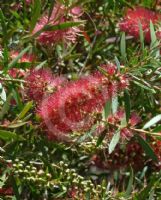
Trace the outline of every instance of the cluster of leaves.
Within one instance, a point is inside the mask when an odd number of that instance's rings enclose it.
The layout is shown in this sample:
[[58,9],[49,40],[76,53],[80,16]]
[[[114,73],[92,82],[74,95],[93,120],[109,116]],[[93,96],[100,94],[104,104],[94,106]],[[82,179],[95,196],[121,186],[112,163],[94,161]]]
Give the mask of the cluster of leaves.
[[[119,30],[118,24],[126,9],[141,6],[157,11],[160,7],[159,2],[152,0],[134,0],[130,1],[122,0],[115,1],[77,0],[59,1],[69,8],[79,6],[84,10],[80,22],[66,22],[54,25],[47,25],[36,34],[32,34],[37,22],[46,12],[50,18],[54,6],[56,2],[52,0],[35,0],[31,1],[19,0],[1,0],[0,21],[0,109],[0,158],[1,162],[0,169],[0,191],[1,199],[73,199],[110,200],[132,199],[136,200],[155,199],[161,199],[161,178],[160,167],[161,147],[153,148],[155,141],[160,142],[161,138],[161,111],[160,107],[161,99],[161,87],[160,83],[161,77],[160,44],[156,37],[153,23],[150,22],[151,44],[145,44],[143,31],[140,24],[140,38],[137,42]],[[99,113],[95,120],[96,122],[88,132],[72,132],[70,136],[72,141],[67,142],[50,140],[46,137],[46,133],[43,129],[39,117],[36,113],[36,103],[25,98],[25,79],[10,76],[9,72],[12,68],[21,69],[27,71],[31,69],[50,68],[55,75],[64,75],[69,80],[77,80],[82,74],[89,74],[97,69],[106,77],[107,73],[100,66],[109,61],[115,63],[119,72],[128,75],[130,82],[129,87],[106,103],[103,113]],[[83,24],[82,32],[75,44],[66,44],[62,42],[51,46],[43,46],[37,42],[37,37],[44,31],[64,30],[69,28],[78,26]],[[131,115],[134,110],[141,118],[139,125],[130,129],[136,133],[128,140],[121,140],[121,129],[129,125]],[[125,116],[121,121],[119,126],[114,127],[106,119],[119,110],[119,106],[125,108]],[[119,153],[125,151],[125,147],[134,141],[139,145],[139,150],[132,149],[127,155]],[[27,53],[35,55],[36,59],[32,61],[20,62],[21,58]],[[125,159],[137,159],[137,156],[142,156],[141,159],[135,160],[122,167]],[[105,163],[109,159],[113,159],[115,167],[110,167]],[[11,58],[11,51],[18,51],[19,53],[15,58]],[[103,131],[99,130],[102,126],[106,127]],[[111,129],[114,133],[111,137]],[[135,161],[139,166],[135,167]]]

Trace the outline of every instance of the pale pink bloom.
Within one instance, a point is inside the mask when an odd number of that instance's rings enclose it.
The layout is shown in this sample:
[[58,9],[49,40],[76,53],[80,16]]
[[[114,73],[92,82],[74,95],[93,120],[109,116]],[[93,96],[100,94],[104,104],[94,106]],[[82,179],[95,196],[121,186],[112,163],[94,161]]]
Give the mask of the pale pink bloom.
[[[27,53],[23,55],[18,61],[19,63],[28,62],[33,62],[35,59],[36,58],[35,55],[31,54],[27,54]],[[13,60],[14,59],[18,56],[20,52],[16,51],[12,51],[10,52],[10,56]]]
[[[47,14],[40,18],[39,22],[36,25],[33,31],[33,35],[34,34],[39,31],[46,25],[58,25],[67,22],[76,22],[80,21],[79,17],[82,15],[82,11],[80,7],[76,7],[69,10],[63,5],[57,2],[54,7],[51,15],[49,20]],[[60,42],[64,42],[67,44],[68,42],[72,42],[73,43],[76,41],[77,37],[81,31],[80,28],[81,27],[75,26],[72,27],[60,30],[49,31],[45,31],[40,34],[37,38],[38,42],[44,45],[51,45]]]

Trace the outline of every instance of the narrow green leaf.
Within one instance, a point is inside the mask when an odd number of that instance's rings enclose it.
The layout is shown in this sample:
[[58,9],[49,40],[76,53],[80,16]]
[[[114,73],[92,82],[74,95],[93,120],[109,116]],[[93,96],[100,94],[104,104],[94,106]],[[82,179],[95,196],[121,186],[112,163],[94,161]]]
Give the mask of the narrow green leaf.
[[157,38],[155,32],[154,26],[151,20],[150,21],[150,28],[151,42],[151,46],[154,46],[155,42],[156,44]]
[[134,169],[130,168],[130,176],[127,188],[125,193],[125,197],[128,198],[131,194],[133,188],[133,184],[134,176],[133,170]]
[[1,188],[5,185],[7,178],[7,174],[6,173],[2,174],[2,176],[0,178],[0,188]]
[[123,32],[121,38],[120,47],[121,55],[123,58],[125,62],[126,60],[126,41],[125,32]]
[[91,129],[90,131],[86,133],[77,140],[78,143],[80,143],[84,141],[88,138],[92,136],[93,133],[96,129],[98,125],[96,123]]
[[3,102],[7,101],[6,100],[6,93],[1,83],[0,84],[0,97]]
[[154,198],[155,190],[153,189],[152,188],[149,195],[149,199],[147,200],[154,200]]
[[0,130],[0,139],[1,139],[5,141],[9,141],[14,140],[19,138],[19,137],[16,133],[4,130]]
[[101,68],[102,67],[97,67],[100,72],[104,75],[108,77],[108,74],[105,69]]
[[114,150],[119,141],[120,137],[120,130],[117,130],[117,131],[114,135],[109,145],[109,154],[111,154]]
[[158,115],[154,117],[148,122],[144,125],[143,129],[145,129],[149,128],[157,123],[161,120],[161,114]]
[[106,120],[109,115],[111,114],[111,110],[112,106],[111,100],[108,100],[105,105],[104,109],[103,110],[102,116],[103,120]]
[[124,92],[124,96],[125,108],[126,118],[127,124],[130,118],[131,106],[130,99],[130,95],[127,89],[125,89]]
[[17,200],[21,200],[22,198],[20,196],[18,188],[15,177],[13,176],[11,176],[11,178],[12,188],[13,188],[16,199]]
[[87,192],[85,196],[86,196],[86,200],[90,200],[91,199],[90,194],[90,192]]
[[112,113],[115,114],[117,112],[118,108],[118,96],[116,94],[116,96],[112,98]]
[[144,150],[147,155],[155,161],[159,160],[158,159],[153,150],[147,142],[139,135],[137,135],[137,137],[138,141]]
[[61,30],[76,26],[78,26],[84,22],[82,21],[78,21],[80,22],[67,22],[56,25],[50,25],[52,24],[45,25],[42,29],[35,33],[32,37],[38,37],[42,32],[46,31],[50,31]]
[[[155,177],[152,177],[150,181],[146,187],[142,190],[140,191],[142,192],[138,192],[136,195],[137,200],[144,200],[148,198],[149,196],[149,191],[151,191],[152,187],[154,189],[159,185],[161,180],[159,179],[161,178],[156,179]],[[160,174],[158,174],[158,177],[160,177]]]
[[117,57],[115,55],[115,60],[114,58],[117,68],[118,72],[120,72],[120,66],[121,66],[119,61]]
[[50,19],[53,9],[55,2],[55,0],[52,0],[50,4],[49,12],[48,17],[48,19]]
[[32,12],[32,17],[31,21],[30,32],[32,32],[36,24],[38,19],[39,19],[41,12],[41,1],[39,0],[34,0],[34,4]]
[[7,36],[7,29],[5,21],[5,18],[1,9],[0,10],[0,20],[2,28],[3,36],[3,40],[4,44],[8,45],[6,44],[8,43]]
[[144,50],[144,35],[141,22],[139,20],[139,33],[140,39],[142,50]]
[[10,102],[12,97],[12,93],[10,93],[7,98],[6,101],[3,106],[0,112],[0,120],[2,120],[4,116],[8,111],[10,106]]
[[156,93],[155,90],[149,87],[144,85],[141,83],[137,81],[133,81],[133,83],[134,83],[140,87],[146,90],[150,91],[155,94]]
[[126,117],[123,117],[121,120],[120,127],[123,128],[127,126],[127,121]]
[[3,67],[5,70],[8,66],[9,55],[6,43],[4,46],[3,53]]
[[19,92],[15,89],[17,88],[12,88],[12,92],[14,100],[15,100],[17,105],[20,111],[21,109],[22,111],[23,105]]
[[26,114],[32,107],[33,106],[33,102],[31,101],[27,103],[21,112],[18,116],[17,119],[19,120],[23,118]]
[[161,132],[161,125],[158,126],[152,130],[154,131],[152,132],[156,133]]
[[11,124],[6,127],[8,128],[12,128],[10,129],[14,128],[12,129],[17,128],[23,126],[26,124],[28,124],[28,122],[16,122],[18,123]]
[[40,64],[36,66],[36,70],[37,70],[43,67],[47,62],[47,60],[44,61],[40,63]]
[[101,145],[103,140],[104,140],[105,136],[106,136],[107,132],[105,129],[100,135],[97,141],[96,145],[97,147]]
[[10,62],[12,63],[9,63],[8,68],[9,69],[16,65],[16,64],[21,57],[32,47],[30,46],[27,47],[23,50],[22,50],[18,56],[14,59]]

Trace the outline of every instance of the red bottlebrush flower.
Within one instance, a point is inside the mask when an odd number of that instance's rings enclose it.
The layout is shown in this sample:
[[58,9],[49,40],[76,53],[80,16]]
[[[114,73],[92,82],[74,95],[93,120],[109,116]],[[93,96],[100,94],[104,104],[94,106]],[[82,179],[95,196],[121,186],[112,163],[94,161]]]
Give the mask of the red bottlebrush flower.
[[[93,74],[93,76],[87,76],[76,81],[72,81],[52,95],[43,101],[39,109],[39,113],[45,125],[49,130],[48,134],[50,138],[55,137],[59,137],[64,136],[64,133],[68,133],[72,131],[84,131],[90,128],[92,124],[93,124],[95,120],[93,116],[94,113],[98,113],[102,112],[105,102],[119,91],[118,84],[119,86],[119,80],[109,79],[109,77],[105,77],[102,73],[98,72]],[[108,70],[108,64],[107,67]]]
[[[29,62],[33,62],[35,59],[35,55],[31,54],[24,54],[19,60],[18,62],[20,63]],[[10,54],[11,58],[14,59],[19,55],[19,52],[17,51],[12,51]]]
[[[57,25],[66,22],[70,21],[75,22],[79,21],[79,17],[82,15],[82,11],[81,8],[77,7],[73,8],[70,10],[68,10],[65,6],[60,4],[61,3],[56,3],[53,9],[50,19],[48,19],[48,15],[44,15],[39,21],[36,25],[34,31],[33,29],[33,34],[34,34],[42,29],[45,25],[49,24],[52,25]],[[76,27],[72,27],[65,29],[61,30],[49,31],[45,31],[40,34],[37,39],[39,40],[37,41],[44,45],[49,45],[60,42],[64,41],[66,43],[70,42],[74,43],[76,41],[77,35],[81,32],[79,27],[78,27],[74,26]]]
[[54,77],[51,71],[47,69],[41,69],[37,70],[31,70],[30,73],[25,79],[27,83],[26,84],[26,95],[31,99],[36,101],[37,102],[41,102],[47,95],[56,91],[60,88],[67,82],[66,78],[62,77]]
[[119,24],[121,30],[129,34],[130,35],[134,36],[135,38],[139,38],[139,21],[142,25],[142,27],[144,34],[145,40],[146,42],[150,42],[151,41],[150,30],[150,20],[155,26],[161,19],[161,15],[157,13],[147,9],[140,7],[136,7],[134,10],[128,9],[127,13],[123,20]]
[[155,140],[151,143],[153,144],[151,145],[154,151],[157,156],[160,163],[160,168],[161,166],[161,141],[159,140],[153,139]]
[[69,197],[73,199],[75,199],[78,192],[78,188],[77,190],[73,185],[73,187],[69,189],[68,194]]
[[93,156],[91,159],[92,163],[98,167],[102,169],[113,170],[120,169],[123,167],[129,167],[130,164],[135,170],[139,170],[143,168],[145,163],[147,159],[144,154],[144,152],[142,148],[137,142],[133,141],[127,144],[123,147],[121,145],[117,145],[117,146],[112,154],[104,153],[101,152],[103,151],[98,152],[98,154]]
[[14,188],[11,187],[7,188],[0,188],[0,195],[4,195],[2,196],[9,195],[13,195],[14,194],[13,189]]

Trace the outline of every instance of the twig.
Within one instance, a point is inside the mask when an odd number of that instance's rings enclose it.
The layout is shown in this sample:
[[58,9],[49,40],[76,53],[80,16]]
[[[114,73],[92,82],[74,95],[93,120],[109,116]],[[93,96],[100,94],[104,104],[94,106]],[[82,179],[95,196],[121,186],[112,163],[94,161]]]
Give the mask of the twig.
[[[113,37],[109,38],[105,41],[107,44],[112,43],[119,42],[121,38],[119,37]],[[125,40],[126,38],[126,40],[130,40],[134,38],[133,36],[126,36]]]
[[138,129],[130,127],[130,129],[137,132],[151,135],[160,136],[161,136],[159,133],[155,133],[154,131],[154,133],[149,131],[146,131],[142,129]]
[[26,83],[26,81],[21,79],[8,78],[4,78],[0,77],[0,81],[8,81],[15,82]]

